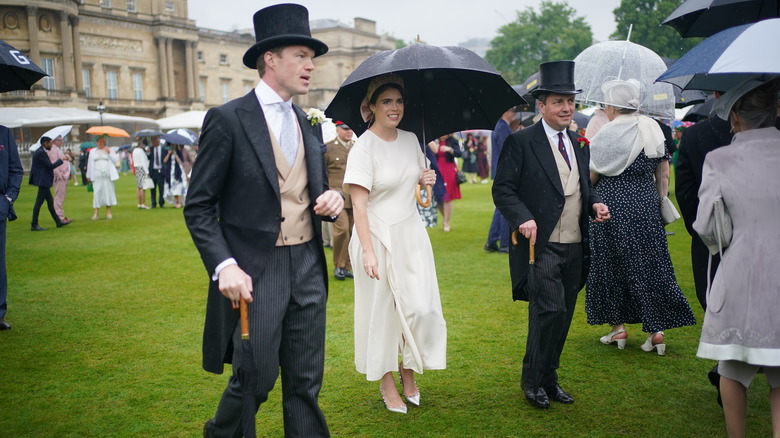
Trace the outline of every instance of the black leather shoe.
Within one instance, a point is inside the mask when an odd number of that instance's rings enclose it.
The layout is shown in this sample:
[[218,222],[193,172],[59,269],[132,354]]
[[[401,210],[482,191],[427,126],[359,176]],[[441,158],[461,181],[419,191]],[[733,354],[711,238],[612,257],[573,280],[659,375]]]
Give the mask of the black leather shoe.
[[57,224],[57,227],[60,228],[65,226],[71,223],[73,221],[71,220],[64,220]]
[[508,247],[502,247],[497,251],[500,253],[504,254],[508,254],[509,252],[509,251]]
[[6,330],[10,330],[12,328],[10,324],[11,323],[6,322],[4,319],[0,318],[0,331]]
[[499,252],[500,250],[497,244],[495,243],[486,243],[484,247],[484,250],[490,252]]
[[354,278],[352,271],[346,269],[342,269],[343,274],[344,272],[345,277],[350,278]]
[[46,231],[47,229],[42,227],[37,224],[31,226],[31,231]]
[[717,398],[717,403],[723,408],[720,387],[720,375],[718,371],[718,365],[716,364],[708,373],[708,378],[710,382],[717,390],[718,395]]
[[211,424],[213,424],[213,419],[210,419],[206,421],[203,428],[203,437],[206,438],[210,438],[211,436],[209,429]]
[[334,271],[334,277],[338,280],[343,280],[347,277],[346,276],[343,269],[336,267]]
[[550,404],[549,399],[544,389],[540,388],[539,387],[535,393],[531,388],[523,388],[526,399],[533,405],[539,408],[549,408]]
[[557,384],[543,388],[544,389],[550,400],[565,404],[570,404],[574,403],[573,397],[562,389],[558,384]]

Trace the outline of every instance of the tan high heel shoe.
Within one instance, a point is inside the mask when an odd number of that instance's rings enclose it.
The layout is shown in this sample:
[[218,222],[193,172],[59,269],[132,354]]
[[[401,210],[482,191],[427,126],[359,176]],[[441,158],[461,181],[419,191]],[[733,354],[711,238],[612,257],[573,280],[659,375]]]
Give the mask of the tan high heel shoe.
[[643,351],[651,352],[654,348],[659,356],[665,356],[665,348],[666,346],[663,340],[659,343],[655,344],[653,342],[656,334],[660,334],[663,339],[664,333],[661,331],[655,333],[651,333],[641,347]]
[[[420,393],[419,388],[415,395],[409,396],[405,394],[405,388],[404,390],[404,395],[407,400],[411,403],[416,406],[420,406]],[[399,378],[402,388],[404,384],[403,375],[403,370],[402,363],[399,363]]]
[[620,339],[615,339],[615,336],[626,333],[625,329],[619,329],[612,331],[606,335],[600,338],[600,342],[606,345],[610,344],[614,342],[617,343],[618,349],[624,350],[627,338],[627,337]]

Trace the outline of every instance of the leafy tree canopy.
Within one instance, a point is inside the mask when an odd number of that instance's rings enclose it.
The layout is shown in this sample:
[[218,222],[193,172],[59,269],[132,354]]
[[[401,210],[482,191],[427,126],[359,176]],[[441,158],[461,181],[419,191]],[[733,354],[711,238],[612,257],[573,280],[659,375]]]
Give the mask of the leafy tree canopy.
[[621,0],[620,5],[613,11],[617,25],[616,31],[610,37],[619,40],[624,40],[628,37],[629,26],[633,25],[631,30],[630,41],[649,48],[661,56],[676,59],[680,57],[703,39],[701,38],[689,38],[683,39],[672,27],[660,25],[684,0]]
[[583,50],[592,44],[593,38],[591,29],[583,17],[575,17],[575,10],[569,6],[567,2],[557,2],[545,0],[541,2],[538,14],[530,6],[523,11],[517,11],[517,19],[501,27],[498,32],[498,36],[492,40],[485,58],[512,84],[520,84],[529,76],[538,71],[538,65],[543,62],[559,60],[572,60]]

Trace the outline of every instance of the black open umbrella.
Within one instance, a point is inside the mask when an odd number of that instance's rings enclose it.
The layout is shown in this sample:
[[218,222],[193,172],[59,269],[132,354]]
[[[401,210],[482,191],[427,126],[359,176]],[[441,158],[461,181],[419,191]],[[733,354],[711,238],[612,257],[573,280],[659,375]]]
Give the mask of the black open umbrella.
[[[700,90],[683,90],[676,86],[673,87],[675,98],[675,108],[684,108],[688,106],[703,103],[707,98],[707,94]],[[663,56],[662,59],[668,68],[677,60]]]
[[148,137],[161,136],[162,132],[158,130],[150,129],[145,129],[137,131],[133,134],[133,137],[138,138]]
[[0,92],[5,92],[19,90],[29,90],[31,86],[42,78],[48,75],[19,51],[0,39]]
[[420,141],[426,142],[445,134],[471,129],[493,129],[497,121],[507,109],[525,102],[490,64],[472,51],[461,47],[441,47],[417,43],[401,49],[381,52],[370,57],[356,68],[344,82],[325,112],[331,118],[344,121],[360,136],[368,127],[361,114],[360,107],[372,78],[389,73],[395,73],[401,76],[404,82],[405,103],[404,116],[398,128],[416,133]]
[[711,96],[702,103],[699,103],[693,106],[685,115],[681,121],[697,122],[710,117],[713,110],[715,100],[713,95]]
[[728,28],[755,22],[770,18],[780,18],[780,0],[687,0],[668,16],[662,23],[673,28],[683,37],[708,37]]

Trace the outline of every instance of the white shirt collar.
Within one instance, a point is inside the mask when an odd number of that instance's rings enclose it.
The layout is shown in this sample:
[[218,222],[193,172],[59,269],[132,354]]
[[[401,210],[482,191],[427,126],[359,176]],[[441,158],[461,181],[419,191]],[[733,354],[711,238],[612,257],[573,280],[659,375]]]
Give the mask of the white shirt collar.
[[[567,141],[568,137],[566,130],[561,131],[553,129],[543,118],[541,119],[546,135],[549,137],[557,137],[558,132],[562,132],[564,135],[564,141]],[[557,138],[555,138],[556,143],[557,142]]]
[[259,103],[263,106],[267,106],[272,105],[283,102],[287,104],[292,109],[292,98],[286,101],[285,101],[279,96],[277,92],[273,90],[270,86],[261,79],[255,89],[255,94],[257,98]]

